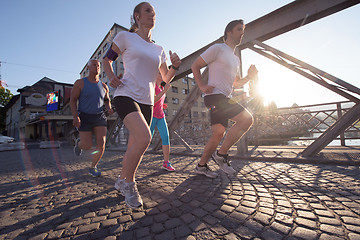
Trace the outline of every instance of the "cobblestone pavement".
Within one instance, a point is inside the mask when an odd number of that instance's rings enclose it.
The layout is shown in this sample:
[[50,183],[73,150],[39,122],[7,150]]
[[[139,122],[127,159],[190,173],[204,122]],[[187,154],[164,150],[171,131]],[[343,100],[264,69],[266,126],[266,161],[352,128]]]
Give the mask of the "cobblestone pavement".
[[59,149],[26,149],[22,151],[0,152],[0,239],[182,239],[319,239],[323,240],[332,239],[360,239],[360,171],[358,166],[315,165],[309,164],[234,160],[233,165],[238,172],[236,176],[229,177],[221,172],[219,178],[211,179],[192,173],[198,158],[189,156],[171,156],[176,172],[170,173],[161,169],[162,155],[146,154],[140,166],[137,176],[138,187],[144,202],[144,208],[133,210],[126,207],[123,199],[116,191],[113,186],[120,169],[123,152],[107,151],[99,165],[99,169],[104,173],[99,179],[88,176],[89,154],[75,159],[71,147],[63,147]]

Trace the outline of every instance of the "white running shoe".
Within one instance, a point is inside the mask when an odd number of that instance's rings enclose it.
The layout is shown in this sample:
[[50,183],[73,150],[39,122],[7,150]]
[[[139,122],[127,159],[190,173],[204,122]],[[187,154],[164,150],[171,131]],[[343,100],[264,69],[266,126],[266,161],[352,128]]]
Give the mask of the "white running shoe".
[[198,164],[195,169],[195,173],[204,175],[210,178],[215,178],[219,175],[218,174],[210,169],[206,163],[205,166],[200,167]]
[[121,195],[125,196],[124,193],[124,189],[125,179],[120,179],[120,176],[119,176],[116,181],[114,186],[116,190],[118,190],[121,194]]
[[219,165],[220,169],[224,171],[226,173],[230,175],[232,175],[236,173],[236,172],[232,166],[230,165],[230,161],[228,159],[228,154],[224,155],[219,155],[217,151],[215,151],[211,156],[214,161]]
[[123,191],[125,198],[125,202],[128,207],[133,208],[138,208],[142,206],[143,204],[142,198],[141,197],[139,193],[135,182],[126,183],[125,181]]

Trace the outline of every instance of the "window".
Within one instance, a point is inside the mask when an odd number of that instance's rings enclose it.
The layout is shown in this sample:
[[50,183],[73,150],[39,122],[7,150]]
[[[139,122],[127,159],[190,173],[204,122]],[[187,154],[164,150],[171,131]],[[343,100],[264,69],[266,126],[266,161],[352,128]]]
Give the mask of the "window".
[[192,84],[193,86],[197,84],[196,83],[193,79],[192,81]]
[[182,89],[182,93],[184,94],[188,94],[189,92],[189,90],[187,89]]
[[177,110],[173,110],[172,115],[173,116],[175,116],[177,114]]
[[195,107],[197,107],[198,106],[198,102],[196,100],[193,105]]
[[201,107],[205,107],[205,106],[204,102],[201,102]]
[[202,119],[203,118],[207,117],[206,116],[206,112],[201,112]]
[[182,81],[184,84],[187,84],[188,82],[187,78],[183,78]]
[[194,111],[193,113],[193,117],[197,117],[195,118],[199,117],[199,115],[197,111]]
[[172,87],[172,92],[174,93],[178,93],[178,88],[173,86]]
[[98,59],[101,59],[101,49],[98,54]]
[[124,67],[123,62],[120,62],[120,66],[119,66],[121,71],[124,72]]
[[179,104],[179,99],[177,98],[172,98],[172,103],[175,104]]
[[103,47],[103,52],[106,52],[108,48],[109,44],[110,43],[106,43]]

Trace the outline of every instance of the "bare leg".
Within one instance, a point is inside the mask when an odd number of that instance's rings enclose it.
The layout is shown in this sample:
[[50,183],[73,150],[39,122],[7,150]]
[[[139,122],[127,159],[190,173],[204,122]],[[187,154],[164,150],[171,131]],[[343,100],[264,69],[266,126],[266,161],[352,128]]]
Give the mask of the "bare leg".
[[170,149],[170,145],[162,145],[163,154],[164,158],[164,161],[169,161]]
[[148,124],[141,113],[137,112],[132,112],[127,115],[124,120],[125,125],[129,131],[130,135],[129,140],[130,144],[129,144],[126,152],[123,159],[123,167],[121,176],[123,176],[126,180],[124,181],[128,182],[135,182],[135,174],[144,154],[150,143],[151,139],[151,135]]
[[93,160],[91,166],[92,168],[96,167],[102,156],[104,152],[105,148],[105,144],[106,132],[107,130],[105,126],[97,126],[99,127],[95,127],[94,130],[96,138],[96,150],[93,154]]
[[248,131],[251,126],[253,122],[253,118],[251,114],[251,113],[246,110],[245,110],[240,113],[231,119],[236,122],[228,131],[225,138],[223,143],[219,150],[218,149],[219,154],[227,154],[229,150],[235,143],[239,141],[244,134]]
[[[124,179],[125,177],[125,173],[127,171],[123,169],[126,169],[127,165],[127,161],[124,161],[128,158],[127,155],[128,152],[126,150],[124,157],[123,156],[122,166],[122,170],[120,175],[120,179]],[[127,149],[128,147],[128,149],[132,147],[133,144],[135,144],[133,137],[130,134],[128,141]]]
[[92,147],[92,132],[90,131],[80,131],[79,134],[80,140],[78,144],[78,147],[83,150],[90,150]]
[[212,134],[210,138],[205,146],[204,151],[201,157],[201,159],[199,163],[201,165],[205,165],[208,161],[210,159],[211,155],[216,149],[218,145],[223,137],[226,129],[225,128],[225,127],[220,124],[214,124],[216,125],[212,125]]

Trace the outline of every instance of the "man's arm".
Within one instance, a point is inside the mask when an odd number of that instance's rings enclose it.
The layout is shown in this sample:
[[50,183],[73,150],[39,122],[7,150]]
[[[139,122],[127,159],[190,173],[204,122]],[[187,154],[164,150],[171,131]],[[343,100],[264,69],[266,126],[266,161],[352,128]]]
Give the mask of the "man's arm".
[[104,83],[102,83],[105,90],[104,103],[105,106],[107,110],[107,111],[111,116],[114,112],[113,108],[112,110],[109,94],[109,91],[108,86]]
[[235,81],[234,82],[234,88],[239,88],[241,87],[251,80],[255,80],[257,77],[258,71],[255,65],[251,65],[248,70],[248,73],[246,77],[242,78],[236,77]]
[[200,69],[206,66],[207,64],[203,59],[201,56],[199,56],[192,65],[191,67],[195,80],[195,81],[200,89],[203,93],[212,93],[214,87],[204,83],[202,80]]
[[80,127],[80,119],[78,115],[78,100],[82,89],[84,84],[82,79],[80,79],[75,82],[71,92],[70,102],[70,106],[73,118],[73,125],[78,128]]

